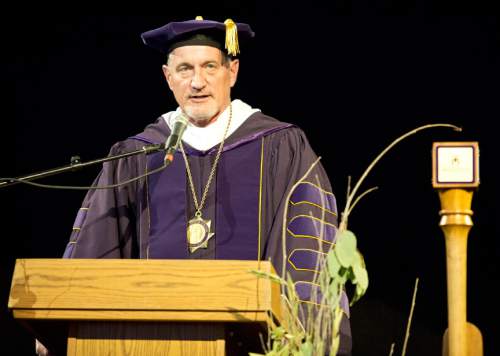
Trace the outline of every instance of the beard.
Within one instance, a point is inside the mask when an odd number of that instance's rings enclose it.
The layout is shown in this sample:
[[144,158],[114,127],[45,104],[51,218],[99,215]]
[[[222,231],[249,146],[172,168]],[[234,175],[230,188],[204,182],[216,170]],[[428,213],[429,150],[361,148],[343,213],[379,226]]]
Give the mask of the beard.
[[220,110],[215,102],[209,102],[202,105],[186,105],[183,110],[187,116],[191,119],[192,122],[196,125],[200,124],[200,126],[208,124],[212,118],[213,118],[218,114]]

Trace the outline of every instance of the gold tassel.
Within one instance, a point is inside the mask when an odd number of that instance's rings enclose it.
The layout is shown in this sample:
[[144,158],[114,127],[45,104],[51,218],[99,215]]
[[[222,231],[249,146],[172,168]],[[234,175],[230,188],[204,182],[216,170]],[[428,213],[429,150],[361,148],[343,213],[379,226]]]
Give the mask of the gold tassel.
[[225,47],[227,50],[229,55],[235,56],[239,53],[238,34],[237,25],[231,19],[227,19],[224,23],[226,27],[226,32]]

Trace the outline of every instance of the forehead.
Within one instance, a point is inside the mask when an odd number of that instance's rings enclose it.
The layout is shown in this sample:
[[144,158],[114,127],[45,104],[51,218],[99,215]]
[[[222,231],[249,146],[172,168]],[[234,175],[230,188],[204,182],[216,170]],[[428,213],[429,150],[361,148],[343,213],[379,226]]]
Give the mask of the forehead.
[[222,54],[220,50],[214,47],[209,46],[197,45],[187,46],[179,47],[173,50],[169,55],[169,62],[176,63],[187,62],[194,63],[212,61],[220,61],[222,57]]

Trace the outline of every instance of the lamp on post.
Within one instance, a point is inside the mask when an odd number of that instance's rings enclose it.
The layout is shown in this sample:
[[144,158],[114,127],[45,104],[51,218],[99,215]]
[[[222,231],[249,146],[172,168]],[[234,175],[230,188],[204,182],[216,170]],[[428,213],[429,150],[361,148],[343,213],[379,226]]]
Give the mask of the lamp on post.
[[443,356],[483,356],[482,336],[478,328],[471,323],[467,322],[467,240],[469,231],[473,224],[471,207],[473,192],[479,185],[479,148],[477,142],[434,142],[432,151],[433,171],[433,187],[438,191],[441,204],[440,225],[445,237],[446,251],[447,285],[448,327],[443,336]]

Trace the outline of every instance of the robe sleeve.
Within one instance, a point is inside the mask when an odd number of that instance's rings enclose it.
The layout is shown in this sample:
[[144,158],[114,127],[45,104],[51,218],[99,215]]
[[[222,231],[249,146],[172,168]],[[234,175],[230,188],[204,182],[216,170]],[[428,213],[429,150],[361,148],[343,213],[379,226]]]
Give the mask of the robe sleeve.
[[[92,189],[88,191],[78,212],[75,220],[69,242],[64,253],[63,258],[133,258],[137,249],[136,215],[135,192],[139,183],[135,182],[120,187],[107,189]],[[104,163],[101,171],[95,180],[93,185],[102,186],[114,184],[130,179],[138,174],[138,156],[131,157]],[[134,149],[121,142],[116,144],[111,148],[110,155],[117,154]]]
[[[303,303],[314,303],[319,302],[311,300],[311,293],[313,289],[319,287],[312,282],[316,274],[318,257],[326,254],[335,241],[338,223],[336,200],[327,175],[320,161],[307,176],[292,192],[289,199],[287,199],[292,188],[302,177],[317,158],[302,130],[295,127],[277,133],[268,139],[268,156],[270,171],[266,176],[269,188],[266,193],[269,209],[265,217],[268,222],[268,238],[266,243],[264,259],[271,259],[277,272],[281,274],[283,265],[282,238],[283,223],[286,230],[286,256],[284,256],[286,272],[290,274],[294,282],[298,296]],[[340,330],[340,347],[338,355],[349,355],[351,351],[351,334],[349,318],[349,308],[347,296],[344,292],[341,299],[341,307],[344,312]],[[286,207],[288,212],[283,222],[283,213]]]

